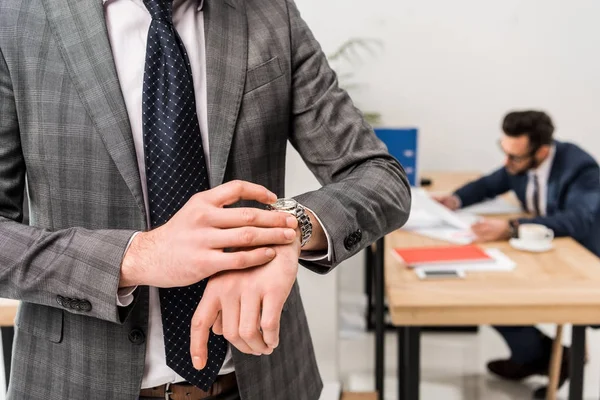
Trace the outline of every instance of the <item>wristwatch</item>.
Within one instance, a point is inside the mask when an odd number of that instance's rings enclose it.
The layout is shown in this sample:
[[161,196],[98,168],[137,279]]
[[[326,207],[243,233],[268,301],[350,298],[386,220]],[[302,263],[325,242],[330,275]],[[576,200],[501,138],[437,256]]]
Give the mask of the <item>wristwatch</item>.
[[297,218],[299,227],[301,232],[301,248],[310,240],[312,233],[312,224],[309,217],[305,212],[305,208],[294,199],[282,198],[269,206],[269,209],[276,211],[289,213]]

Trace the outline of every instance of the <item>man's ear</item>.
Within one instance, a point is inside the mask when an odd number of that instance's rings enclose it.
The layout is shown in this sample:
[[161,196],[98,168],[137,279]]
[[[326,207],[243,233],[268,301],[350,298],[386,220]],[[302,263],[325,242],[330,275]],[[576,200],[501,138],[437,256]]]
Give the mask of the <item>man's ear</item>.
[[542,145],[538,150],[535,155],[536,159],[540,162],[546,159],[548,156],[549,155],[551,146],[549,145]]

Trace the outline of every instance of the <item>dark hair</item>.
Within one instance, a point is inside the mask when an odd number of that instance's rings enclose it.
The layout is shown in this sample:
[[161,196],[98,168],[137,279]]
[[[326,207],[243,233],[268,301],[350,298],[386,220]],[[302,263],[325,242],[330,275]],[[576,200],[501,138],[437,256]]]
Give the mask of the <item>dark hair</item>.
[[528,135],[531,150],[535,151],[544,145],[552,145],[554,128],[551,118],[546,113],[539,111],[517,111],[508,113],[504,119],[502,128],[505,134],[512,137],[518,137],[524,135]]

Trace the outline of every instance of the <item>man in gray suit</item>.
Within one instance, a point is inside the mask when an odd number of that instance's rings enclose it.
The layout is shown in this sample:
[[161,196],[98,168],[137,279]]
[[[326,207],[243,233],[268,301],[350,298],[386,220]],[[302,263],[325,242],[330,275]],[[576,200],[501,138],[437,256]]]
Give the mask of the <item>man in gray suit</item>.
[[[401,226],[409,215],[410,193],[405,173],[380,142],[337,82],[322,51],[291,0],[128,0],[3,0],[0,4],[0,296],[20,300],[8,399],[109,399],[168,398],[175,399],[318,400],[322,387],[296,279],[297,263],[324,274],[383,235]],[[324,186],[266,209],[284,190],[286,147],[288,139]],[[25,181],[29,192],[30,226],[21,225]]]

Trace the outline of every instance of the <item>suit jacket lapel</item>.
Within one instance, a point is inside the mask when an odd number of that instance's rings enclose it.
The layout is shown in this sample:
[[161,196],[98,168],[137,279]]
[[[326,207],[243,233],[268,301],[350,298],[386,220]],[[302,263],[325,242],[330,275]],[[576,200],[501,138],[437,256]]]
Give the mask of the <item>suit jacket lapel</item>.
[[515,193],[520,201],[524,209],[528,210],[526,196],[526,192],[528,181],[528,174],[522,175],[511,177],[514,181],[513,189]]
[[101,0],[42,0],[50,23],[59,43],[68,70],[80,96],[119,171],[123,177],[144,216],[145,210],[135,150],[127,112],[118,79],[106,28],[103,6]]
[[555,153],[553,161],[548,179],[547,188],[547,215],[549,215],[555,211],[557,204],[559,195],[558,191],[559,185],[559,181],[561,173],[564,173],[564,169],[562,165],[562,147],[559,141],[555,141]]
[[213,0],[204,2],[204,11],[206,55],[207,94],[209,139],[211,171],[211,183],[213,187],[222,184],[242,98],[245,82],[247,63],[247,22],[243,0]]

